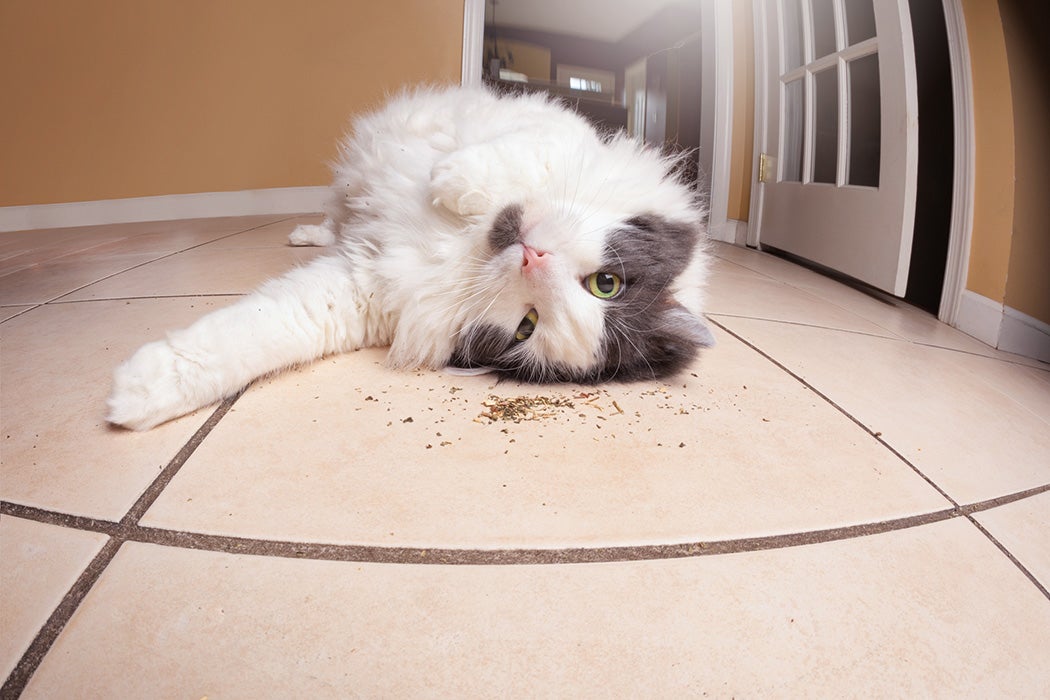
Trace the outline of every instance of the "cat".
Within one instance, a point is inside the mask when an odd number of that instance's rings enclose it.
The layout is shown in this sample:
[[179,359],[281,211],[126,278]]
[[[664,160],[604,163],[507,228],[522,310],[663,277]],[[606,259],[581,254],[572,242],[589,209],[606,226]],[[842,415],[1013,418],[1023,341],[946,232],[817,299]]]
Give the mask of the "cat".
[[357,119],[340,145],[323,223],[293,230],[290,243],[333,245],[332,252],[267,283],[250,295],[142,348],[115,370],[107,420],[112,424],[142,431],[234,394],[260,376],[329,355],[371,346],[388,346],[387,363],[393,368],[430,368],[467,373],[489,372],[527,382],[596,382],[661,378],[682,370],[713,337],[700,315],[706,269],[702,209],[695,190],[675,178],[675,160],[624,135],[601,134],[573,110],[545,95],[499,96],[483,88],[423,88],[402,92],[381,109]]

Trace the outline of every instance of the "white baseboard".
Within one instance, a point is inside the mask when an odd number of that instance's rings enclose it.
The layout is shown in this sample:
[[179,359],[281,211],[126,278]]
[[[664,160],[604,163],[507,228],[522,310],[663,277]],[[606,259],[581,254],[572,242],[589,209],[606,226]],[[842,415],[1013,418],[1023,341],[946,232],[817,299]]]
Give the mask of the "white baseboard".
[[328,188],[323,186],[261,189],[230,192],[213,192],[39,205],[0,207],[0,232],[149,221],[232,216],[308,213],[320,212]]
[[996,302],[969,290],[964,290],[960,298],[959,309],[956,321],[956,328],[993,347],[997,346],[1003,315],[1003,304]]
[[998,346],[1001,350],[1050,363],[1050,325],[1007,306],[1004,311]]
[[1007,352],[1044,361],[1050,363],[1050,325],[1005,305],[966,289],[961,296],[956,324],[958,329],[987,344]]
[[710,227],[708,230],[708,235],[711,239],[741,246],[746,245],[748,226],[748,221],[743,221],[728,219],[723,224]]

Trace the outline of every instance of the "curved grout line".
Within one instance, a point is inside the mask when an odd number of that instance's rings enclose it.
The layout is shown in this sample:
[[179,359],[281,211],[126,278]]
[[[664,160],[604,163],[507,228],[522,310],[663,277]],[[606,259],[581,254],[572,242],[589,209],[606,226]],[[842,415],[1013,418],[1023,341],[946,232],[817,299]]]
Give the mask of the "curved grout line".
[[142,526],[128,518],[117,522],[61,513],[8,502],[0,502],[0,513],[47,524],[108,535],[115,540],[177,548],[246,555],[366,563],[434,564],[449,565],[518,565],[645,561],[762,551],[851,539],[912,528],[961,517],[973,520],[971,515],[1050,492],[1050,484],[1040,486],[975,503],[888,520],[785,534],[671,544],[554,548],[503,548],[487,549],[338,544],[249,538]]
[[[148,489],[120,523],[35,508],[4,501],[0,502],[0,514],[110,536],[106,543],[47,620],[0,689],[0,698],[18,698],[76,610],[126,542],[231,554],[312,560],[364,563],[435,565],[553,565],[666,560],[761,551],[846,540],[912,528],[964,517],[995,544],[1048,599],[1050,592],[1001,544],[973,518],[973,514],[1049,492],[1050,483],[1026,490],[964,506],[879,522],[778,535],[679,544],[568,548],[470,549],[402,547],[330,544],[254,539],[171,530],[141,526],[133,512],[144,512],[164,487]],[[181,452],[182,462],[232,405],[235,398],[225,401]],[[178,469],[157,478],[166,485]]]
[[378,563],[456,565],[526,565],[596,563],[657,560],[760,551],[843,540],[920,526],[964,516],[1002,550],[1048,599],[1050,594],[1015,557],[971,517],[972,513],[1049,491],[1050,484],[963,507],[889,444],[820,391],[765,352],[716,321],[711,322],[746,345],[808,388],[860,427],[910,467],[953,506],[947,509],[887,521],[781,535],[679,544],[539,549],[475,549],[423,548],[303,543],[243,538],[144,527],[138,523],[196,449],[229,410],[244,391],[223,401],[135,502],[119,523],[57,512],[0,501],[0,514],[108,535],[108,541],[57,606],[0,688],[0,699],[19,696],[79,606],[127,541],[164,546],[248,555],[306,559]]

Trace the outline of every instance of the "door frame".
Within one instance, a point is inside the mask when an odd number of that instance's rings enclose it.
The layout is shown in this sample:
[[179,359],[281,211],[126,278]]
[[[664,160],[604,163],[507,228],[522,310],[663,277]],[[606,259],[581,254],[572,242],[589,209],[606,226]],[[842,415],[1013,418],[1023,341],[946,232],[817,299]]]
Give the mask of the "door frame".
[[[708,235],[714,239],[739,244],[744,241],[736,240],[736,223],[728,220],[728,200],[731,157],[733,74],[733,17],[731,4],[717,0],[706,0],[702,6],[702,22],[710,24],[710,29],[702,29],[703,68],[701,78],[701,93],[703,97],[701,124],[701,144],[710,144],[710,181],[708,185]],[[485,9],[487,0],[464,0],[463,46],[461,84],[465,86],[476,86],[482,83]],[[701,163],[707,164],[707,159],[698,154]]]
[[[948,252],[938,318],[949,325],[955,325],[968,271],[973,218],[974,182],[974,129],[971,68],[964,17],[960,0],[942,0],[946,21],[953,92],[954,134],[954,152],[953,193]],[[761,217],[764,201],[764,184],[759,179],[761,153],[768,152],[768,56],[765,38],[769,21],[763,0],[753,0],[754,33],[755,107],[753,141],[752,186],[747,243],[748,247],[761,248]]]
[[484,23],[487,0],[464,0],[464,13],[461,85],[466,86],[478,86],[482,84],[484,41]]

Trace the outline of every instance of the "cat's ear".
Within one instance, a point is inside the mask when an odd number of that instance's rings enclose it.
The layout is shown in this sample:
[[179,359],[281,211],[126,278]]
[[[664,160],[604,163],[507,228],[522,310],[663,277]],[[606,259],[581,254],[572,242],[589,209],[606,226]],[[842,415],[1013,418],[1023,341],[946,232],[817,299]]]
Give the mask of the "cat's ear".
[[716,340],[712,332],[702,318],[694,314],[677,302],[673,302],[666,308],[664,322],[664,330],[672,335],[676,335],[699,347],[711,347],[716,344]]
[[700,348],[712,346],[716,339],[701,318],[667,295],[649,306],[652,313],[644,320],[636,318],[636,322],[645,326],[627,343],[607,342],[607,348],[610,352],[606,360],[606,367],[616,379],[631,381],[639,379],[645,380],[674,375],[694,361]]

